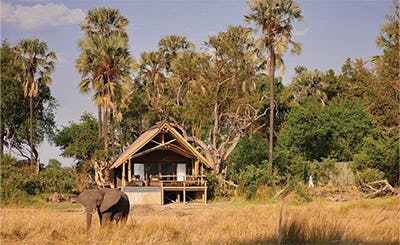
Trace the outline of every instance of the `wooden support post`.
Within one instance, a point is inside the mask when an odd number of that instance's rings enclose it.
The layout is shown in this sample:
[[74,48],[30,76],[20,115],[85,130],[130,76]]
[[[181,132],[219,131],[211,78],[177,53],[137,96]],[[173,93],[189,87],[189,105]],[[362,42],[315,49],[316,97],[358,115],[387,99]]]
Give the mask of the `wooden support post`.
[[164,191],[163,182],[161,182],[161,205],[164,205]]
[[204,194],[204,204],[207,204],[207,184],[205,185]]
[[123,163],[122,166],[122,187],[125,187],[126,185],[126,181],[125,176],[126,178],[125,173],[125,164],[127,163]]
[[199,173],[199,161],[197,158],[194,163],[194,176],[197,177]]
[[131,182],[132,178],[132,165],[130,159],[128,161],[128,183]]
[[186,185],[184,181],[183,186],[183,203],[186,204]]

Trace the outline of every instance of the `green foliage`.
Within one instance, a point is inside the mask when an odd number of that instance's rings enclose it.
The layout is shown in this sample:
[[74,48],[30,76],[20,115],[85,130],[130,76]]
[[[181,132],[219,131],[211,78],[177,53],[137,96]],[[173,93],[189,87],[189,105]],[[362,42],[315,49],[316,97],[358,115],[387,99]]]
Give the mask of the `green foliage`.
[[283,198],[287,197],[290,193],[295,192],[301,200],[297,200],[299,201],[303,201],[308,202],[312,201],[312,199],[308,192],[303,188],[302,181],[300,178],[296,177],[290,179],[285,187],[281,190],[277,196],[277,197],[282,198]]
[[335,158],[341,161],[347,161],[352,160],[353,156],[360,149],[363,138],[369,134],[372,129],[371,119],[360,104],[354,100],[339,100],[331,101],[327,106],[323,106],[313,99],[309,99],[302,104],[294,106],[290,112],[284,117],[287,119],[282,129],[278,135],[278,141],[279,147],[277,150],[284,152],[278,154],[290,156],[303,155],[307,161],[319,160],[329,157]]
[[370,116],[365,111],[362,105],[355,100],[334,100],[329,104],[321,114],[321,118],[324,123],[323,128],[327,137],[326,140],[330,141],[330,147],[328,150],[329,157],[335,158],[341,161],[350,161],[353,159],[353,155],[359,151],[363,138],[369,135],[372,131],[373,127]]
[[269,184],[267,183],[271,182],[271,178],[269,178],[268,171],[266,166],[258,167],[253,165],[249,165],[244,168],[244,169],[239,175],[238,179],[238,183],[239,191],[243,193],[245,193],[246,199],[250,199],[254,197],[259,187],[262,185]]
[[68,126],[63,128],[54,139],[56,146],[60,147],[62,151],[62,155],[68,157],[72,157],[76,159],[81,161],[90,160],[97,158],[101,158],[104,153],[102,148],[101,139],[98,135],[98,126],[97,121],[91,114],[85,114],[81,116],[80,124],[76,123],[72,123]]
[[262,138],[260,134],[257,134],[250,137],[242,138],[235,149],[227,160],[229,164],[227,176],[230,180],[232,180],[236,183],[238,183],[238,177],[241,171],[248,166],[252,165],[256,167],[264,167],[263,159],[264,160],[268,158],[268,144],[267,140]]
[[33,173],[32,172],[29,165],[24,161],[18,161],[14,158],[10,157],[7,155],[3,155],[1,159],[1,178],[0,197],[3,205],[12,205],[21,206],[34,204],[39,200],[34,197],[46,193],[52,193],[56,192],[61,193],[72,193],[74,189],[74,180],[68,170],[53,164],[44,168],[38,175]]
[[[367,169],[374,169],[380,172],[385,173],[380,179],[387,178],[390,183],[396,186],[400,184],[399,181],[400,170],[399,169],[399,150],[398,141],[391,138],[391,137],[380,135],[376,136],[370,136],[365,138],[362,143],[362,146],[358,154],[355,155],[354,158],[353,170],[362,172]],[[369,172],[370,170],[366,171]]]
[[338,171],[335,165],[336,161],[335,159],[325,158],[323,158],[321,162],[315,161],[309,164],[308,169],[308,175],[313,177],[313,179],[314,183],[318,183],[322,185],[324,185],[328,184],[329,179],[337,174]]
[[222,184],[221,182],[215,174],[209,171],[206,171],[205,174],[207,182],[208,187],[207,190],[207,198],[210,199],[225,199],[231,197],[233,193],[233,189],[232,189],[228,186]]
[[[25,82],[17,77],[23,73],[20,63],[16,62],[18,55],[15,51],[15,47],[4,41],[1,46],[1,86],[0,93],[1,117],[0,124],[1,144],[7,146],[10,152],[12,148],[22,156],[27,155],[27,149],[29,146],[29,103],[28,99],[24,97],[23,84]],[[33,113],[34,143],[39,143],[43,141],[46,136],[50,139],[54,136],[55,126],[55,114],[54,110],[58,107],[55,98],[51,95],[51,91],[48,85],[44,83],[40,80],[37,85],[37,93],[33,100],[34,109]]]
[[385,173],[381,171],[374,168],[369,168],[367,167],[360,171],[357,171],[356,179],[356,183],[359,187],[361,184],[362,183],[369,183],[374,181],[378,181],[383,179],[385,175]]
[[73,168],[62,168],[61,163],[54,159],[50,159],[49,163],[40,173],[39,177],[41,186],[42,186],[41,192],[46,193],[69,193],[73,191],[75,186],[73,172]]

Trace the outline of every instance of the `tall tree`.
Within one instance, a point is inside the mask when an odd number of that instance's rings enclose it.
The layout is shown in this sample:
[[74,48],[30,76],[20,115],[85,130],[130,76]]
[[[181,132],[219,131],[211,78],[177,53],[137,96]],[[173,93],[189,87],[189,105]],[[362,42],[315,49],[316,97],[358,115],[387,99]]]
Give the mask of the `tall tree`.
[[171,64],[175,58],[176,59],[180,51],[189,50],[194,50],[195,46],[192,42],[187,41],[186,37],[182,36],[174,35],[169,35],[162,38],[161,39],[158,44],[159,47],[159,51],[163,54],[164,58],[165,67],[168,73],[170,71],[171,65]]
[[[105,154],[105,159],[97,164],[97,170],[108,176],[109,158],[109,132],[111,132],[111,140],[114,145],[114,118],[120,121],[121,115],[118,111],[127,104],[128,96],[132,83],[131,76],[131,72],[135,65],[135,63],[128,50],[128,36],[125,29],[129,22],[127,18],[121,15],[119,9],[103,8],[98,8],[89,11],[85,21],[81,26],[82,31],[86,33],[86,38],[79,40],[79,45],[81,53],[76,62],[76,67],[82,75],[82,80],[79,85],[82,92],[86,93],[93,89],[94,91],[94,100],[98,107],[99,125],[98,129],[103,138],[103,146]],[[108,127],[109,123],[111,130]],[[108,177],[105,177],[106,182]]]
[[[215,169],[217,174],[223,177],[226,172],[227,164],[226,160],[235,148],[242,137],[252,134],[260,128],[254,126],[259,119],[265,115],[262,109],[264,101],[260,86],[256,83],[255,68],[256,64],[251,58],[251,51],[254,46],[251,29],[238,26],[230,26],[227,30],[209,38],[206,43],[209,53],[200,53],[193,57],[198,65],[190,64],[195,71],[193,74],[179,106],[169,114],[179,119],[180,128],[184,132],[184,137],[193,142],[198,146]],[[189,60],[178,58],[176,62],[186,62],[179,65],[175,63],[173,68],[178,68],[176,76],[183,77],[185,73],[184,64]]]
[[294,0],[253,0],[248,2],[251,13],[245,16],[245,20],[248,22],[254,22],[257,27],[261,28],[261,36],[256,42],[256,46],[260,55],[268,52],[268,58],[266,58],[265,67],[269,75],[270,90],[269,141],[269,157],[268,166],[269,174],[272,175],[274,136],[274,93],[275,71],[277,64],[281,67],[282,72],[284,69],[282,55],[290,45],[293,46],[291,50],[293,54],[299,54],[301,50],[300,44],[292,40],[293,20],[301,21],[303,17],[299,6]]
[[122,92],[122,88],[131,82],[130,75],[130,69],[134,61],[128,51],[128,37],[125,29],[129,22],[126,17],[122,16],[118,9],[102,8],[89,10],[85,23],[81,23],[81,28],[86,34],[86,38],[79,41],[79,45],[82,51],[77,61],[76,66],[78,70],[82,75],[82,80],[80,83],[80,88],[83,93],[90,91],[90,85],[95,92],[94,99],[99,108],[99,135],[104,136],[104,149],[108,147],[108,131],[107,127],[108,123],[108,109],[115,104],[116,98],[113,94]]
[[21,66],[23,72],[19,74],[18,78],[23,82],[23,90],[24,96],[29,98],[29,113],[30,117],[29,121],[30,135],[29,139],[30,149],[30,160],[32,171],[35,160],[36,162],[36,173],[39,173],[39,163],[38,159],[34,159],[34,142],[33,121],[34,109],[33,100],[38,94],[43,85],[49,85],[52,81],[50,75],[54,68],[54,62],[56,59],[56,55],[53,51],[49,51],[46,42],[35,39],[25,39],[20,41],[16,47],[16,50],[18,54],[16,62]]
[[377,119],[377,126],[381,128],[385,134],[398,139],[399,135],[398,119],[399,109],[399,100],[400,86],[399,82],[400,52],[400,5],[399,1],[393,0],[391,13],[386,15],[386,23],[381,25],[381,30],[376,40],[377,46],[383,49],[383,54],[375,57],[373,59],[378,78],[374,88],[375,104],[371,106],[371,112]]

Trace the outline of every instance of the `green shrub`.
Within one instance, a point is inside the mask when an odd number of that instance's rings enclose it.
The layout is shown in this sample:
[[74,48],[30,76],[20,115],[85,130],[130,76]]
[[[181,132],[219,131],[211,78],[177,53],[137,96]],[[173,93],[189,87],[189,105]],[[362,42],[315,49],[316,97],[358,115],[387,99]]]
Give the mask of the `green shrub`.
[[253,165],[249,165],[245,167],[245,169],[239,175],[238,180],[238,184],[239,190],[240,192],[245,194],[246,198],[246,199],[250,199],[254,197],[257,191],[257,189],[262,185],[267,184],[272,181],[269,177],[268,171],[266,167],[257,167]]
[[369,175],[373,174],[370,169],[374,169],[379,170],[375,173],[383,172],[385,174],[383,176],[379,176],[379,174],[375,177],[380,177],[381,179],[385,178],[393,185],[398,186],[400,183],[399,177],[400,175],[399,160],[400,162],[398,140],[382,135],[378,135],[373,137],[372,136],[364,138],[363,143],[361,149],[358,154],[354,155],[354,163],[352,167],[354,172],[359,172],[361,173],[365,171],[364,176],[370,171]]
[[308,175],[313,177],[313,179],[314,183],[319,184],[326,185],[329,181],[330,177],[335,175],[339,172],[335,165],[336,161],[335,159],[325,158],[323,158],[321,162],[317,161],[313,161],[313,162],[309,164],[308,171]]
[[362,181],[364,183],[369,183],[375,181],[381,180],[384,178],[385,174],[385,173],[379,170],[371,168],[367,168],[360,171],[357,171],[356,178],[356,183],[359,187]]

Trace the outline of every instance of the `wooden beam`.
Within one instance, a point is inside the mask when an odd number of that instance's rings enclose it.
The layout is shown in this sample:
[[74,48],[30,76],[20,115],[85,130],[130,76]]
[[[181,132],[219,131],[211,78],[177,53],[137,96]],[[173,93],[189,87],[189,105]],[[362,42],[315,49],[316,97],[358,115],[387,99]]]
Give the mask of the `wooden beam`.
[[180,148],[182,147],[177,147],[179,146],[172,144],[174,145],[170,145],[170,150],[175,152],[187,158],[192,159],[194,158],[194,155],[184,149]]
[[175,141],[177,140],[173,139],[163,144],[160,144],[154,147],[138,153],[133,155],[132,158],[136,158],[149,153],[161,148],[165,147],[169,145]]

